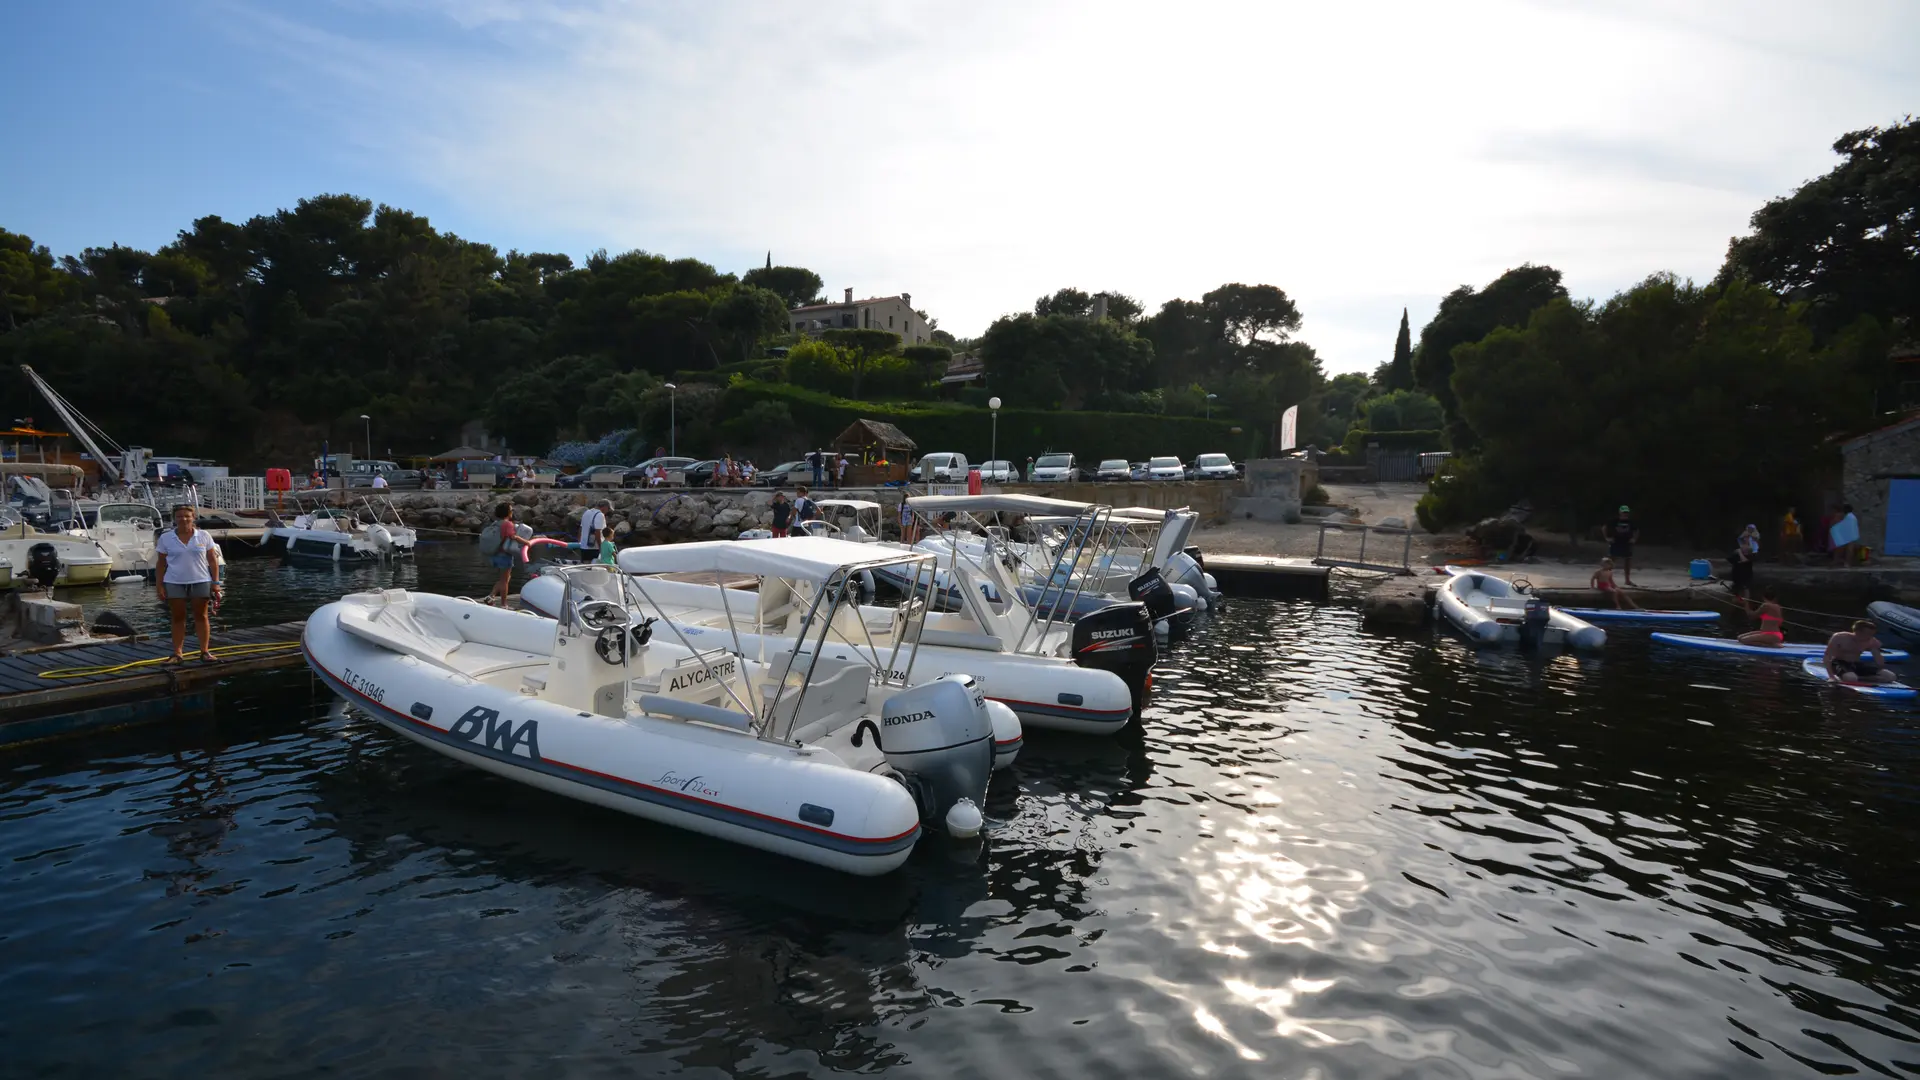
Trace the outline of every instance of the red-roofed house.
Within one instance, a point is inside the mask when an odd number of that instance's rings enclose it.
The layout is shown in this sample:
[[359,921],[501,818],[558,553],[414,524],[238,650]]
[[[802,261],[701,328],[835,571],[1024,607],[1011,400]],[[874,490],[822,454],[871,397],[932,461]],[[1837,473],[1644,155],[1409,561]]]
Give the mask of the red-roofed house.
[[892,331],[901,337],[903,345],[926,344],[931,338],[931,326],[912,308],[910,293],[855,301],[852,288],[846,288],[844,302],[803,306],[790,312],[794,332],[816,334],[825,329],[876,329]]

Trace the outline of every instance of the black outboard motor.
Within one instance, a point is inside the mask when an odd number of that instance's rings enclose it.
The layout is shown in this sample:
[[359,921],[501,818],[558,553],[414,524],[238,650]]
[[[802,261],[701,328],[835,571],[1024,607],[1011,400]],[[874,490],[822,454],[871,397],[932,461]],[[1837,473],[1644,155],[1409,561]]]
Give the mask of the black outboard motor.
[[26,574],[29,580],[44,589],[50,590],[55,584],[61,569],[61,565],[56,548],[52,544],[43,542],[32,545],[28,551]]
[[1151,567],[1128,583],[1128,591],[1130,599],[1144,603],[1151,618],[1155,623],[1174,615],[1178,608],[1178,601],[1171,586],[1167,583],[1157,567]]
[[1138,600],[1113,604],[1082,617],[1073,626],[1071,641],[1072,657],[1076,665],[1087,668],[1113,671],[1125,681],[1131,693],[1135,722],[1140,718],[1158,651],[1153,634],[1153,619],[1146,604]]
[[1546,601],[1535,595],[1529,595],[1526,599],[1523,618],[1520,630],[1520,642],[1523,647],[1530,650],[1538,649],[1544,642],[1550,616],[1550,606]]

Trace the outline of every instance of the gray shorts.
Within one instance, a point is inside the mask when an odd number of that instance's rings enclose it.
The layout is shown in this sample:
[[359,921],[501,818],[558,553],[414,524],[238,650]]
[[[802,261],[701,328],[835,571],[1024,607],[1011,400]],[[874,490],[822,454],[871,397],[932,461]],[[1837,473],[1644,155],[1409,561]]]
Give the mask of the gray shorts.
[[209,581],[186,584],[163,582],[164,596],[168,599],[207,599],[211,597],[212,583]]

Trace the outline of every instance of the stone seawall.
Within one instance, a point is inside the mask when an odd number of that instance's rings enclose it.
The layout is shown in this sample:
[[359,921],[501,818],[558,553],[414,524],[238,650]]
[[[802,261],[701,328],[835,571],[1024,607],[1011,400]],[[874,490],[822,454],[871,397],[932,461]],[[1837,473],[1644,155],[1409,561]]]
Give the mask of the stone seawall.
[[[475,535],[493,516],[495,506],[504,500],[514,504],[516,518],[543,534],[576,535],[584,508],[604,497],[613,502],[612,527],[622,546],[694,539],[731,539],[743,531],[771,526],[772,489],[685,489],[669,491],[607,490],[527,490],[509,492],[466,490],[396,491],[386,493],[406,524],[425,530]],[[1225,520],[1228,496],[1238,485],[1227,483],[1165,483],[1004,485],[990,490],[1038,494],[1058,498],[1115,505],[1163,508],[1192,507],[1208,524]],[[899,520],[901,488],[817,491],[815,497],[860,499],[881,502],[883,519],[890,531]],[[365,491],[334,497],[339,505],[357,505]]]
[[[532,526],[537,533],[577,536],[581,517],[587,505],[605,497],[613,503],[610,523],[621,546],[693,539],[730,539],[747,530],[771,525],[771,489],[693,490],[664,492],[519,490],[510,493],[464,490],[391,492],[390,499],[408,525],[421,529],[474,535],[494,517],[494,507],[504,501],[513,503],[517,519]],[[875,493],[849,491],[838,494],[851,498],[876,498]],[[892,496],[893,513],[897,515],[898,494]]]

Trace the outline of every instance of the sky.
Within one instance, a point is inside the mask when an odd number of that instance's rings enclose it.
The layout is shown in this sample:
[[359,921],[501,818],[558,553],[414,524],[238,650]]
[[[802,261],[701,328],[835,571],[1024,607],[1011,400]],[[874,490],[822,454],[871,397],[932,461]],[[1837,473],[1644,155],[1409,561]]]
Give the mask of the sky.
[[1060,287],[1121,291],[1154,308],[1234,281],[1278,285],[1294,299],[1327,372],[1368,371],[1389,358],[1403,307],[1417,332],[1445,293],[1530,261],[1560,268],[1573,295],[1604,298],[1658,271],[1707,280],[1754,210],[1834,166],[1836,137],[1920,110],[1920,5],[1904,2],[1524,2],[1232,3],[837,0],[828,3],[415,0],[88,2],[0,5],[0,91],[11,104],[0,140],[0,225],[65,253],[116,242],[150,250],[207,213],[242,221],[323,192],[348,192],[424,214],[438,227],[506,249],[571,253],[638,248],[743,272],[767,258],[820,272],[829,296],[910,294],[946,330],[966,337]]

